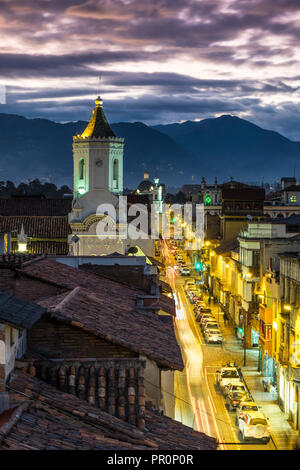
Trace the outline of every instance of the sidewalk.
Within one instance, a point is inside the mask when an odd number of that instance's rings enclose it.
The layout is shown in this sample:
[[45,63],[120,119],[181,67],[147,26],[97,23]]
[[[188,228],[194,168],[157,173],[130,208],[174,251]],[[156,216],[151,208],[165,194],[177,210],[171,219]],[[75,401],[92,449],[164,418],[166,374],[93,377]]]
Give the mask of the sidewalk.
[[[224,332],[225,344],[232,357],[241,367],[244,379],[253,398],[261,408],[261,410],[269,420],[271,431],[271,435],[278,450],[292,450],[299,435],[297,431],[292,428],[288,421],[288,415],[281,410],[277,402],[277,393],[268,392],[264,392],[262,381],[262,374],[258,370],[258,348],[246,350],[246,355],[247,359],[245,368],[243,365],[243,358],[244,352],[242,342],[236,338],[233,326],[229,324],[224,326],[223,315],[219,315],[220,324]],[[211,304],[214,315],[218,318],[218,303]]]
[[249,365],[242,368],[244,379],[256,403],[262,408],[261,411],[269,418],[269,422],[271,429],[271,434],[274,442],[278,450],[292,450],[296,442],[298,436],[298,432],[292,428],[288,421],[288,415],[281,410],[277,402],[277,392],[274,393],[270,392],[264,392],[262,382],[262,377],[261,373],[257,371],[257,358],[254,356],[255,350],[247,350],[247,361]]

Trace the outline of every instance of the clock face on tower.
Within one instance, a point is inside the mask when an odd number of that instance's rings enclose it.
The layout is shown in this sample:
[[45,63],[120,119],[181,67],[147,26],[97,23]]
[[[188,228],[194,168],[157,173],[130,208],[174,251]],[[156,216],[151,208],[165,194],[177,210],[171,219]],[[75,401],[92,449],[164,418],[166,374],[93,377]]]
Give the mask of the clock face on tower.
[[101,167],[103,163],[104,162],[100,159],[97,159],[95,163],[97,167]]

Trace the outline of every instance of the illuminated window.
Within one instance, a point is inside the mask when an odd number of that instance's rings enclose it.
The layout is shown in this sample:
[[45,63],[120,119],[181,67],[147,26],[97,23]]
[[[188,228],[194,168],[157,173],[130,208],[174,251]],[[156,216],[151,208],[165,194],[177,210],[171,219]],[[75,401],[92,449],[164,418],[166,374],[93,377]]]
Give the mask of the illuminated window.
[[295,203],[297,202],[297,196],[295,195],[291,195],[290,198],[290,202]]
[[113,172],[114,188],[116,189],[118,188],[119,170],[119,163],[118,159],[115,159],[113,163]]
[[208,194],[206,194],[205,199],[205,205],[211,205],[212,200],[210,195]]
[[82,180],[84,179],[84,159],[80,159],[79,164],[79,179]]

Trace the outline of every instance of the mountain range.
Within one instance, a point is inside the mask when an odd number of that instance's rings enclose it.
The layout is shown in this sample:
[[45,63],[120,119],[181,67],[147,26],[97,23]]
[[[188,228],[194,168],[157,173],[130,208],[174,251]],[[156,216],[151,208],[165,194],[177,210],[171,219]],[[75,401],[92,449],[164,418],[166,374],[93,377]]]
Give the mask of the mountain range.
[[[124,186],[134,188],[143,178],[143,173],[146,168],[150,173],[150,179],[157,175],[166,185],[179,187],[185,184],[200,183],[203,176],[210,182],[216,175],[221,182],[232,177],[237,180],[261,183],[262,179],[271,182],[283,176],[291,176],[299,174],[300,142],[294,142],[275,132],[263,129],[246,120],[233,116],[226,115],[216,118],[164,125],[148,126],[140,122],[131,123],[121,122],[110,125],[117,136],[125,137],[124,170]],[[0,180],[24,181],[38,178],[42,180],[47,179],[59,185],[72,183],[72,136],[83,131],[87,123],[83,121],[59,123],[44,119],[28,119],[19,115],[0,114]]]

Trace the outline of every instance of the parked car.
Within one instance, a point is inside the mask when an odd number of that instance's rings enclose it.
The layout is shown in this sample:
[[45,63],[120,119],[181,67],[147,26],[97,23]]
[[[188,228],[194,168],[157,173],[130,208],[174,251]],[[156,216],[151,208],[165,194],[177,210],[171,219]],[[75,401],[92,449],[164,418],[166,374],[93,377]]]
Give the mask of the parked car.
[[211,313],[211,308],[207,307],[201,307],[201,313],[204,313],[202,314],[207,313]]
[[208,343],[221,344],[222,344],[223,340],[223,337],[219,329],[208,329],[205,334],[205,338]]
[[214,320],[214,319],[211,313],[206,313],[202,315],[200,320],[200,324],[201,328],[203,328],[205,324],[208,320]]
[[250,440],[261,440],[267,443],[270,439],[270,427],[268,421],[264,415],[259,412],[254,411],[252,412],[248,412],[238,418],[238,425],[240,436],[243,441]]
[[246,400],[249,399],[248,392],[247,394],[246,389],[242,390],[236,390],[234,391],[232,390],[227,394],[226,399],[226,408],[232,411],[238,407],[240,403],[241,402]]
[[248,392],[244,383],[240,380],[238,383],[238,381],[234,383],[230,383],[224,387],[224,392],[225,396],[229,395],[232,392],[240,392],[244,393],[247,398],[249,398]]
[[194,278],[190,278],[190,279],[185,281],[186,286],[188,284],[195,285],[196,283]]
[[216,382],[220,389],[222,390],[230,383],[239,383],[241,380],[239,373],[236,367],[231,365],[227,365],[216,371],[217,373]]
[[183,276],[190,276],[190,270],[188,268],[184,267],[182,267],[181,271],[180,269],[180,274]]
[[213,319],[214,320],[208,321],[206,322],[204,328],[204,332],[206,332],[212,329],[216,329],[220,330],[220,326],[218,322],[217,321]]
[[236,410],[236,417],[235,424],[238,425],[238,421],[239,417],[250,411],[252,412],[255,411],[259,411],[259,408],[256,402],[247,400],[245,401],[241,401],[237,407]]

